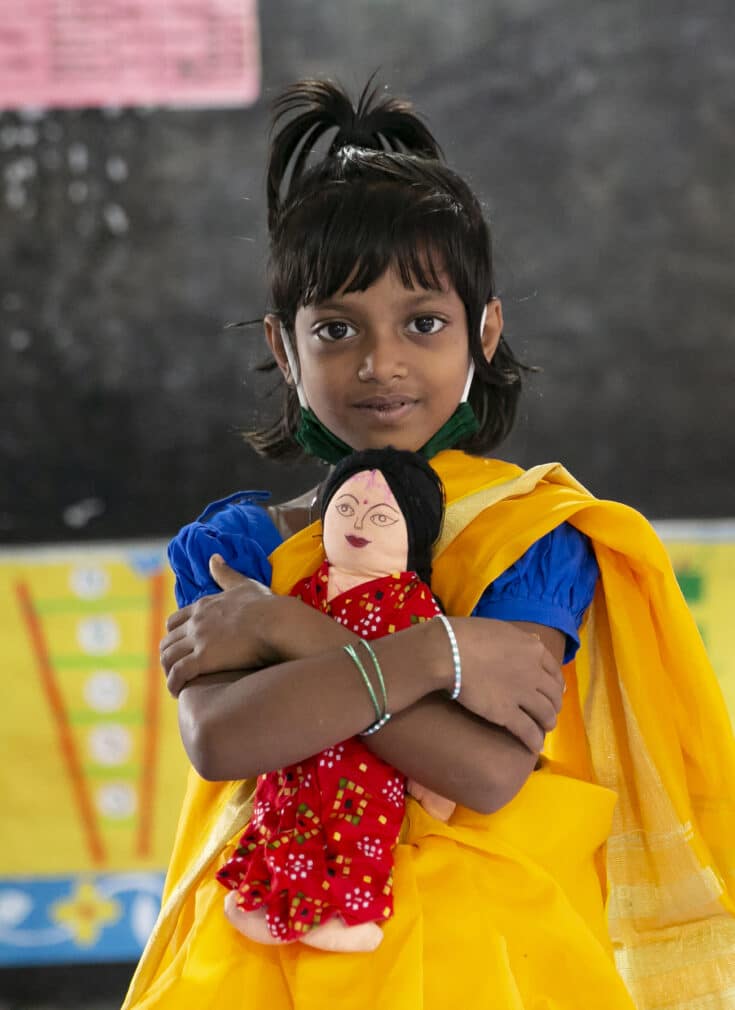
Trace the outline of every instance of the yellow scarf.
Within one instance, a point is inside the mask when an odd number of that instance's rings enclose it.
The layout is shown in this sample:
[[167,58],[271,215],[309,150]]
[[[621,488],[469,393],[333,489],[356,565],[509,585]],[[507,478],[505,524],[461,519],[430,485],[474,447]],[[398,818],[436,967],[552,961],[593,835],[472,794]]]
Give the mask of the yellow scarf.
[[[695,626],[676,583],[666,552],[648,522],[624,505],[596,500],[557,463],[526,470],[499,461],[478,459],[450,449],[431,461],[445,484],[447,507],[443,533],[435,551],[432,584],[451,615],[469,614],[487,585],[549,531],[566,520],[591,538],[602,575],[582,635],[577,661],[565,667],[568,689],[558,727],[547,739],[545,754],[563,773],[613,789],[619,796],[606,853],[608,924],[618,967],[639,1009],[719,1010],[735,1006],[735,744],[722,697]],[[196,915],[192,896],[229,840],[240,832],[249,818],[253,783],[208,783],[191,773],[164,893],[163,908],[130,989],[124,1008],[134,1004],[154,978],[170,963]],[[318,522],[281,545],[272,555],[274,591],[283,592],[315,569],[323,558]]]

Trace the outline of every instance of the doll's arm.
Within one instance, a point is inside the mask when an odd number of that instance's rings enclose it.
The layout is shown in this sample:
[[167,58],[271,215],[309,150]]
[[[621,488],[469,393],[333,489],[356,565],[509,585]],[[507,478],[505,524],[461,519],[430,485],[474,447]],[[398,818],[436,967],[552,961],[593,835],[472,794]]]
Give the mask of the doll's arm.
[[420,803],[423,808],[434,818],[443,822],[447,822],[456,808],[455,802],[425,787],[415,780],[411,778],[407,784],[407,792]]

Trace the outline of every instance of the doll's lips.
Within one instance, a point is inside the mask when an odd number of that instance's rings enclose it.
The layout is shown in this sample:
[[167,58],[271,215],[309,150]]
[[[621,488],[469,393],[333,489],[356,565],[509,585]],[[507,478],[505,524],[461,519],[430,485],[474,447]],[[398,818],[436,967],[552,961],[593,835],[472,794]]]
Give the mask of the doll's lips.
[[401,394],[392,394],[384,396],[373,396],[357,402],[355,406],[362,411],[369,413],[376,421],[390,423],[400,420],[408,414],[417,403],[417,399]]
[[346,535],[346,539],[352,546],[357,547],[364,547],[368,545],[370,541],[364,538],[358,536],[350,535]]

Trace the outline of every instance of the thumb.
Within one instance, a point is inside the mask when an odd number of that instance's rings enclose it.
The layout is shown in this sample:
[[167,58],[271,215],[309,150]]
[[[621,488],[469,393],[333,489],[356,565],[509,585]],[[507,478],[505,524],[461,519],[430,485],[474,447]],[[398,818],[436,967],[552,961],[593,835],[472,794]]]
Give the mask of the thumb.
[[214,554],[210,557],[209,564],[209,572],[213,579],[222,590],[232,589],[246,581],[246,577],[241,574],[229,566],[224,560],[220,554]]

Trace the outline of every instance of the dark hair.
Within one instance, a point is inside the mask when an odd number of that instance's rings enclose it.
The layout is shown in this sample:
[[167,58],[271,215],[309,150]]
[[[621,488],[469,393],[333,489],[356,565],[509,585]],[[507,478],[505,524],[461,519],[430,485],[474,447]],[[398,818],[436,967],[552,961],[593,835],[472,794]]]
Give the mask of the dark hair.
[[[438,143],[407,102],[378,94],[370,81],[355,107],[336,83],[306,79],[291,86],[275,102],[267,183],[269,228],[271,241],[270,282],[273,309],[287,330],[293,331],[297,308],[328,298],[339,290],[364,291],[394,265],[406,287],[440,288],[439,272],[446,272],[466,309],[470,351],[476,367],[469,398],[479,423],[479,431],[456,446],[479,454],[495,447],[509,432],[515,419],[523,367],[502,337],[491,363],[485,360],[480,339],[482,309],[495,294],[490,233],[479,203],[467,184],[444,164]],[[296,390],[286,385],[283,416],[267,429],[249,433],[249,441],[260,454],[282,458],[301,454],[293,436],[300,418]],[[332,129],[336,130],[325,156],[310,167],[306,164],[316,142]]]
[[363,450],[349,455],[338,463],[322,486],[320,501],[320,511],[322,522],[330,501],[349,478],[363,471],[380,470],[389,486],[406,521],[408,532],[408,570],[415,571],[424,582],[430,584],[431,574],[432,547],[440,534],[443,520],[445,495],[441,479],[421,454],[389,447]]

